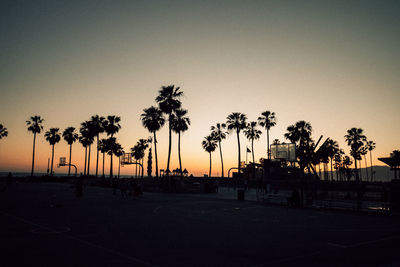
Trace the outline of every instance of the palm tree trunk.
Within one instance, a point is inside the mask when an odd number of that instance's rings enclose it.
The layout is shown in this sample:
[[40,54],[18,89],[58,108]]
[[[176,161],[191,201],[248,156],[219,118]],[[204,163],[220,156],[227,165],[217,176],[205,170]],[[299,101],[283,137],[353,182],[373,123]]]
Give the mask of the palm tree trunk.
[[84,175],[86,175],[87,160],[87,146],[85,146],[85,162],[84,171]]
[[103,154],[103,158],[102,171],[102,177],[105,177],[104,169],[105,161],[105,152],[101,153]]
[[137,160],[135,160],[135,164],[136,162],[135,167],[135,178],[137,178],[137,169],[138,163],[137,165]]
[[254,150],[254,145],[253,147],[254,140],[253,138],[251,143],[252,149],[252,153],[253,165],[255,163]]
[[68,176],[70,176],[71,163],[72,151],[72,144],[70,144],[70,152],[69,161]]
[[267,128],[267,149],[268,159],[272,158],[271,157],[270,153],[269,140],[269,131]]
[[237,135],[238,147],[238,175],[240,175],[240,163],[241,159],[240,150],[240,142],[239,135],[239,131],[237,131]]
[[110,178],[113,178],[113,155],[111,152],[110,159]]
[[221,158],[222,174],[222,178],[224,178],[224,171],[223,158],[222,154],[221,141],[219,141],[220,156]]
[[369,180],[369,176],[367,168],[367,160],[365,155],[364,154],[365,166],[366,172],[366,176],[367,182]]
[[155,155],[156,171],[156,178],[158,178],[158,165],[157,150],[157,142],[156,135],[156,131],[153,132],[154,136],[154,143]]
[[335,180],[333,178],[333,158],[331,158],[331,170],[330,168],[331,174],[331,181]]
[[180,151],[181,153],[180,144],[180,139],[181,135],[180,137],[180,132],[178,132],[178,154],[179,160],[180,170],[180,174],[182,177],[182,166],[181,159],[181,155]]
[[354,156],[355,170],[356,170],[355,177],[356,182],[359,182],[359,177],[357,167],[357,160]]
[[36,133],[34,133],[33,145],[33,149],[32,162],[31,177],[33,177],[34,171],[34,165],[35,151],[35,147]]
[[96,167],[96,179],[98,176],[98,169],[99,153],[99,136],[97,133],[97,148],[96,146],[97,152]]
[[362,181],[362,160],[360,160],[359,164],[360,162],[360,168],[359,166],[360,170],[360,181]]
[[88,177],[90,174],[90,161],[91,149],[91,145],[89,145],[88,155],[88,159],[87,172]]
[[209,177],[211,177],[212,163],[211,151],[210,153],[209,151],[210,159],[210,164],[209,173]]
[[171,146],[172,140],[171,133],[172,135],[171,124],[171,114],[169,117],[169,142],[168,155],[167,168],[166,172],[167,170],[167,174],[169,177],[170,168],[169,170],[170,162]]
[[119,160],[118,173],[118,180],[120,177],[120,169],[121,163],[120,158],[119,156]]
[[371,183],[373,180],[373,172],[372,157],[372,151],[370,151],[370,159],[371,173]]
[[52,145],[52,154],[51,167],[51,171],[50,176],[53,176],[53,167],[54,153],[54,145]]

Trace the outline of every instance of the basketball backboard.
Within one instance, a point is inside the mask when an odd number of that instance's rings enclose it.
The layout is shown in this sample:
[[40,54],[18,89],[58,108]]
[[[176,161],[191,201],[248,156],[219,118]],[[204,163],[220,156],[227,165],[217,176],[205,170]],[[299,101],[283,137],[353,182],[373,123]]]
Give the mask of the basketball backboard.
[[271,159],[276,159],[285,160],[289,162],[295,162],[296,160],[296,148],[295,144],[291,143],[287,143],[289,144],[274,144],[270,145],[271,157]]

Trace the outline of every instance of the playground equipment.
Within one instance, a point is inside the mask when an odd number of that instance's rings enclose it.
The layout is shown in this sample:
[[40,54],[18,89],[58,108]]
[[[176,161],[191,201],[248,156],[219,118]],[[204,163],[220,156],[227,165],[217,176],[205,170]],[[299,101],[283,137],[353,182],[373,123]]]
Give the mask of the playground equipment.
[[130,165],[135,164],[140,166],[142,170],[141,174],[141,178],[143,178],[143,174],[144,170],[143,169],[143,165],[139,162],[135,161],[132,157],[132,154],[130,153],[125,153],[120,157],[121,163],[122,168],[125,165]]
[[77,167],[73,164],[72,164],[66,162],[66,157],[60,157],[59,162],[60,163],[56,166],[59,168],[60,167],[67,166],[71,166],[75,168],[75,176],[77,176]]

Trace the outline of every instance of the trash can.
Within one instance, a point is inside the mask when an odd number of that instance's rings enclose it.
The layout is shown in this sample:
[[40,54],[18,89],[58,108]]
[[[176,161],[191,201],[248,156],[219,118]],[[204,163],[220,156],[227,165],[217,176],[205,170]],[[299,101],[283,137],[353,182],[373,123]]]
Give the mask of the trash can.
[[245,191],[243,189],[239,189],[237,192],[237,200],[242,201],[244,201]]

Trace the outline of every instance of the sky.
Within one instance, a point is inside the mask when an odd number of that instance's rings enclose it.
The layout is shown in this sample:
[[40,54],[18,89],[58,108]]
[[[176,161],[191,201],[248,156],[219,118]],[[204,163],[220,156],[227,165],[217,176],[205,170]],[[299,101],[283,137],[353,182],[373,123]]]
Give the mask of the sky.
[[[141,126],[140,115],[144,109],[156,104],[155,99],[161,86],[173,84],[184,91],[183,108],[188,109],[191,122],[189,130],[182,135],[182,164],[192,174],[201,176],[209,171],[209,154],[202,149],[201,142],[210,132],[210,127],[225,120],[231,112],[243,112],[253,122],[265,110],[276,112],[277,124],[270,130],[270,138],[286,141],[283,136],[287,127],[300,120],[310,122],[313,128],[313,137],[316,141],[321,135],[335,139],[348,154],[349,149],[343,137],[352,126],[364,129],[367,138],[377,143],[373,154],[373,165],[383,165],[376,158],[388,156],[393,149],[400,149],[400,107],[399,103],[400,95],[400,3],[396,1],[1,1],[0,6],[0,122],[8,129],[9,137],[0,140],[0,171],[30,171],[31,165],[33,135],[27,131],[25,122],[30,116],[39,115],[45,119],[44,130],[55,127],[62,130],[69,126],[79,127],[81,123],[96,114],[121,116],[121,129],[116,137],[127,152],[140,138],[147,138],[151,134]],[[36,148],[36,171],[45,173],[51,150],[42,133],[38,136]],[[225,170],[237,164],[237,138],[232,134],[222,142]],[[158,133],[159,169],[166,168],[168,141],[168,130],[166,126]],[[83,172],[84,150],[80,143],[74,143],[72,161]],[[266,136],[264,132],[254,147],[256,160],[266,156]],[[63,140],[55,146],[55,164],[61,156],[68,157],[68,146]],[[212,175],[222,175],[218,150],[212,156]],[[178,168],[177,138],[174,134],[171,167]],[[245,147],[251,145],[241,134],[242,160],[246,158]],[[134,167],[123,167],[120,172],[127,175],[134,174]],[[94,170],[95,162],[93,155],[90,168]],[[56,173],[65,172],[66,168],[55,169]]]

